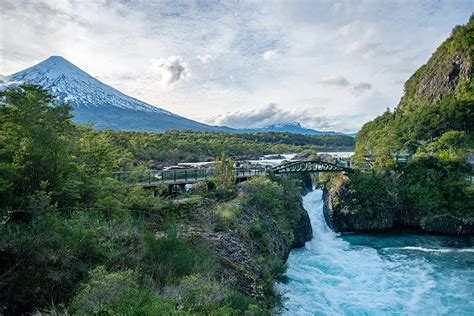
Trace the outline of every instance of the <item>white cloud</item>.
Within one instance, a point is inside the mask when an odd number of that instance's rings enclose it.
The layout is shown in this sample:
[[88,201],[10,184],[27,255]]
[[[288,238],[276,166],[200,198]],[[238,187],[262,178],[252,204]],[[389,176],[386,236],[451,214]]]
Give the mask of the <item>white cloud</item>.
[[360,82],[355,84],[351,83],[348,79],[343,76],[333,76],[319,81],[318,84],[331,86],[343,88],[349,88],[353,90],[355,96],[356,95],[361,95],[361,94],[370,90],[373,88],[372,84],[367,82]]
[[371,90],[373,86],[372,85],[372,84],[365,82],[361,82],[359,83],[354,85],[353,88],[357,93],[362,93],[366,91]]
[[186,63],[182,61],[181,57],[177,56],[172,56],[165,59],[151,59],[152,68],[156,71],[162,76],[160,81],[167,86],[175,85],[180,81],[188,79],[190,77],[191,73]]
[[350,85],[350,84],[349,80],[342,76],[332,76],[318,82],[319,84],[336,86],[345,87]]
[[196,57],[201,63],[205,64],[211,62],[214,58],[213,56],[206,54],[208,55],[202,55],[204,56],[198,55]]
[[267,50],[269,51],[265,51],[263,55],[263,59],[267,60],[268,61],[276,60],[280,58],[281,57],[281,53],[277,50]]
[[[351,117],[343,114],[334,116],[325,114],[323,109],[318,107],[304,108],[297,108],[287,109],[277,104],[271,103],[261,107],[246,111],[238,111],[230,112],[206,119],[207,123],[217,125],[223,125],[238,128],[256,128],[276,124],[297,122],[301,123],[303,127],[307,127],[325,131],[330,131],[334,130],[344,132],[352,132],[357,130],[357,125],[351,124],[346,121]],[[368,118],[367,117],[362,115],[356,118],[364,120]]]
[[230,112],[208,119],[208,122],[215,125],[223,125],[241,128],[250,128],[261,127],[276,124],[284,123],[299,122],[303,124],[303,126],[317,126],[322,129],[327,129],[331,127],[329,119],[319,115],[323,109],[317,108],[306,109],[296,108],[288,110],[278,105],[278,104],[271,103],[262,107],[247,111],[240,111]]
[[[471,0],[411,1],[409,7],[402,1],[326,1],[304,0],[292,2],[284,1],[229,1],[225,2],[197,1],[160,1],[138,0],[114,1],[36,0],[1,0],[0,5],[1,36],[0,59],[0,73],[7,75],[32,65],[52,55],[61,55],[92,75],[135,97],[189,118],[217,118],[230,123],[228,113],[248,113],[253,111],[258,118],[254,104],[278,104],[272,118],[262,122],[299,120],[304,125],[315,128],[330,125],[340,130],[358,127],[366,120],[396,105],[401,96],[404,81],[429,58],[437,46],[448,36],[455,25],[466,23],[474,7]],[[302,122],[305,115],[312,119]]]

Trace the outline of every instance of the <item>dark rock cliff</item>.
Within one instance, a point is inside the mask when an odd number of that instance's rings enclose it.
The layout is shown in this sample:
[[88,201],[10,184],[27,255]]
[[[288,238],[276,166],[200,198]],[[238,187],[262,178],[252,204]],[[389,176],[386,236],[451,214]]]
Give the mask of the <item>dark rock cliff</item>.
[[345,188],[341,187],[339,191],[330,191],[324,188],[323,193],[324,204],[323,207],[323,211],[326,222],[331,229],[337,232],[371,231],[375,231],[388,230],[394,228],[395,218],[394,214],[388,209],[373,209],[369,212],[354,212],[347,208],[342,207],[333,203],[334,197],[338,199],[344,198]]
[[[324,203],[323,210],[326,221],[331,229],[337,232],[355,232],[398,231],[404,229],[413,229],[420,232],[445,235],[461,235],[470,236],[474,235],[474,218],[462,218],[451,215],[428,215],[420,213],[410,209],[409,205],[390,205],[381,203],[363,211],[348,207],[346,202],[353,199],[357,192],[350,192],[344,182],[340,185],[331,187],[326,186],[323,190],[323,195]],[[382,197],[372,197],[379,200]]]
[[303,208],[301,211],[301,215],[299,219],[294,227],[293,232],[295,237],[284,259],[286,260],[289,254],[289,250],[296,248],[304,247],[306,242],[312,239],[313,234],[312,233],[312,229],[310,219],[308,213]]

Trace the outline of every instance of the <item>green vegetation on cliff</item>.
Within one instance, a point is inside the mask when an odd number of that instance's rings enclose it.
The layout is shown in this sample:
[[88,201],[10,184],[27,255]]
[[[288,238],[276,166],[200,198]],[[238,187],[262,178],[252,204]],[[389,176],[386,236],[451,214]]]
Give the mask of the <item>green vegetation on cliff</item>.
[[[172,132],[158,135],[134,133],[100,132],[72,124],[68,107],[63,105],[49,106],[55,101],[43,90],[33,85],[22,85],[0,92],[0,301],[0,314],[13,315],[40,310],[43,314],[55,313],[117,315],[221,314],[268,313],[278,299],[273,283],[284,270],[284,263],[290,248],[302,245],[310,236],[311,229],[303,225],[309,221],[301,205],[301,183],[291,179],[260,177],[239,185],[235,184],[230,160],[224,156],[218,167],[222,169],[220,176],[210,181],[196,184],[193,189],[173,196],[167,194],[167,188],[159,188],[155,197],[152,191],[137,187],[130,187],[112,178],[112,172],[125,168],[138,168],[149,159],[164,160],[185,157],[192,143],[199,141],[198,148],[214,148],[203,156],[220,155],[218,143],[225,140],[222,135]],[[238,145],[236,138],[231,138],[232,142],[221,146],[225,149]],[[272,143],[256,150],[268,150]],[[248,145],[243,141],[239,150]],[[159,157],[164,151],[168,156]]]
[[463,132],[471,147],[467,146],[466,150],[472,150],[474,125],[474,85],[472,78],[474,47],[474,17],[466,25],[456,27],[451,36],[440,46],[427,63],[419,69],[415,73],[405,84],[404,94],[397,108],[392,112],[386,112],[372,121],[365,124],[356,137],[356,156],[360,160],[368,156],[372,156],[377,166],[383,166],[392,160],[391,154],[401,152],[416,153],[418,148],[452,130]]
[[[474,195],[473,170],[466,159],[474,153],[474,84],[472,80],[474,49],[474,16],[466,25],[455,27],[450,37],[440,46],[427,63],[420,68],[405,84],[404,94],[397,108],[392,112],[388,111],[364,125],[356,138],[356,159],[360,167],[373,169],[371,172],[359,172],[349,177],[326,179],[329,192],[327,207],[336,213],[338,228],[346,231],[355,230],[388,229],[396,227],[414,227],[430,232],[452,234],[474,234]],[[410,156],[408,162],[397,161],[396,156],[403,154]]]

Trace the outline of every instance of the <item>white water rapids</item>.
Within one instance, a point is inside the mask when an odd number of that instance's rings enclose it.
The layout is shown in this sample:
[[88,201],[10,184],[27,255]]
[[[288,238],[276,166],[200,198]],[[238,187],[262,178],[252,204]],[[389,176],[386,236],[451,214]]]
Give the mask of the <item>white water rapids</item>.
[[342,237],[329,229],[325,222],[322,210],[321,190],[315,190],[304,197],[304,206],[310,216],[314,237],[304,248],[293,250],[288,261],[287,275],[289,279],[288,284],[280,284],[279,288],[284,295],[283,315],[474,315],[474,252],[470,238],[458,238],[423,236],[407,234],[389,235],[346,235]]

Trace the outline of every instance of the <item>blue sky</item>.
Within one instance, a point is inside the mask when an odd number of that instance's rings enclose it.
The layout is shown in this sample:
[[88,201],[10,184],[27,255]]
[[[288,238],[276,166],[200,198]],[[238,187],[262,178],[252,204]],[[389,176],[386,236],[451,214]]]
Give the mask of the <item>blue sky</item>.
[[474,2],[458,0],[442,1],[297,1],[170,1],[132,0],[122,1],[54,0],[34,1],[3,0],[0,4],[1,74],[8,75],[41,61],[52,55],[61,55],[92,75],[128,94],[181,115],[208,123],[238,127],[254,127],[277,123],[299,121],[305,126],[322,130],[356,131],[363,123],[397,104],[403,91],[403,84],[416,69],[427,61],[438,45],[448,36],[455,25],[466,23],[474,8]]

